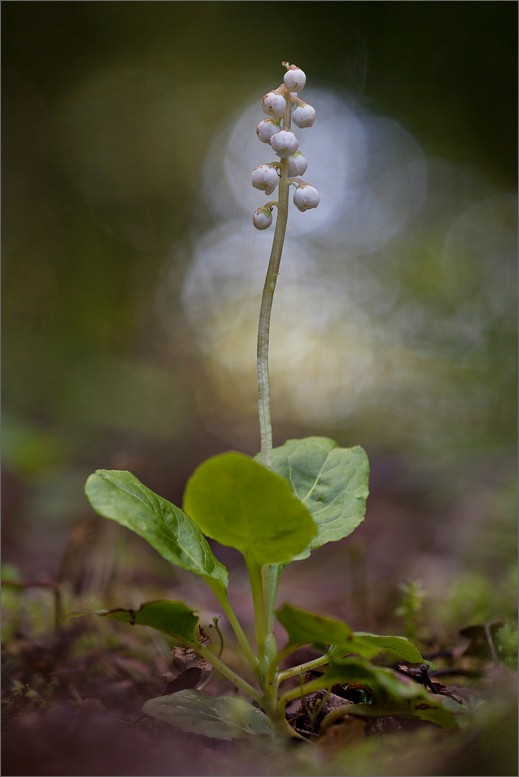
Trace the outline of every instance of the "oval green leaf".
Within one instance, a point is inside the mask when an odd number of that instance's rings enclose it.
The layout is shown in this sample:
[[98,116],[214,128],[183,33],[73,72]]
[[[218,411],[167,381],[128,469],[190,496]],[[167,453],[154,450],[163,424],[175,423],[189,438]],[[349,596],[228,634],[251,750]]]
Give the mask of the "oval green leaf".
[[409,663],[425,663],[425,659],[411,641],[404,637],[396,636],[386,636],[360,632],[355,632],[349,644],[348,651],[366,658],[372,658],[376,656],[384,654],[390,656],[394,659],[400,660]]
[[98,470],[87,479],[85,490],[87,496],[96,512],[130,529],[143,538],[161,555],[171,563],[203,577],[213,589],[226,590],[228,583],[228,574],[224,565],[219,562],[199,528],[181,509],[156,494],[145,486],[131,472],[111,470]]
[[198,617],[195,612],[182,602],[167,600],[158,600],[143,604],[139,610],[119,608],[107,611],[98,611],[96,614],[135,625],[142,625],[151,627],[188,645],[196,645],[198,641],[197,633]]
[[334,684],[341,684],[352,683],[365,686],[372,690],[379,703],[387,699],[400,700],[414,698],[422,696],[424,692],[428,694],[425,688],[413,680],[398,674],[394,671],[385,667],[379,667],[363,659],[351,658],[339,659],[331,656],[332,660],[322,678],[327,688]]
[[223,544],[239,549],[248,562],[260,565],[288,562],[305,548],[318,531],[307,509],[295,495],[286,480],[245,455],[232,452],[215,456],[202,463],[188,481],[184,496],[184,509],[204,533]]
[[[446,699],[438,694],[433,694],[420,684],[387,668],[374,665],[361,659],[350,658],[339,660],[334,658],[322,678],[322,686],[329,688],[336,684],[354,683],[369,688],[375,697],[372,714],[379,715],[378,705],[385,710],[385,714],[410,716],[430,721],[449,728],[457,726],[456,717]],[[355,715],[355,708],[359,709],[361,705],[354,705],[351,712]]]
[[324,645],[343,645],[348,644],[352,634],[350,627],[344,622],[338,619],[319,615],[290,605],[285,603],[276,613],[278,619],[287,631],[289,639],[288,646],[295,647],[307,644]]
[[352,533],[364,518],[369,487],[369,461],[362,447],[342,448],[331,439],[322,437],[310,437],[303,439],[290,440],[273,451],[273,470],[289,481],[294,492],[308,509],[318,527],[318,532],[296,559],[307,558],[311,551],[329,542],[340,540]]
[[183,690],[171,695],[150,699],[143,705],[143,712],[154,718],[174,726],[185,732],[193,733],[216,739],[230,740],[249,735],[272,735],[272,729],[266,715],[258,709],[242,699],[235,697],[214,697],[197,690]]

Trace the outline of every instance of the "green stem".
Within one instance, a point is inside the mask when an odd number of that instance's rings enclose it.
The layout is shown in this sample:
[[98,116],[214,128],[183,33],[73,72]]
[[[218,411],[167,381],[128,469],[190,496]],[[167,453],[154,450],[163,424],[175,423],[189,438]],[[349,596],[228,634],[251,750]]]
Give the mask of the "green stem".
[[283,650],[281,653],[277,653],[268,665],[265,677],[265,687],[269,689],[272,697],[275,701],[277,709],[277,705],[279,686],[279,673],[277,669],[279,662],[284,658]]
[[343,705],[332,710],[326,714],[321,723],[319,730],[319,734],[323,734],[326,729],[336,721],[346,716],[352,714],[352,707],[357,706],[350,702]]
[[267,636],[264,593],[262,578],[261,567],[254,562],[246,561],[250,581],[253,600],[255,623],[255,629],[259,660],[261,668],[264,661],[265,647],[265,641]]
[[288,702],[294,699],[300,698],[327,687],[323,683],[323,678],[321,677],[303,684],[284,693],[279,699],[279,705],[284,708]]
[[[273,446],[271,413],[269,366],[269,346],[272,305],[282,254],[288,218],[289,192],[288,159],[281,159],[279,166],[280,175],[276,224],[271,252],[261,302],[258,328],[257,353],[258,404],[261,442],[260,459],[264,466],[272,469],[272,450]],[[263,603],[266,626],[266,634],[273,635],[269,642],[274,643],[273,628],[275,604],[282,566],[272,565],[265,570],[262,586],[264,593]],[[286,101],[286,108],[283,120],[283,130],[290,130],[291,122],[291,100],[288,90],[285,95]]]
[[256,701],[262,706],[264,706],[264,701],[259,691],[252,686],[207,648],[198,643],[194,643],[190,646],[210,663],[217,671]]
[[290,668],[279,673],[278,682],[280,683],[290,678],[298,675],[307,672],[325,665],[329,662],[329,655],[324,655],[307,662]]
[[[289,180],[288,175],[288,159],[281,159],[279,167],[280,175],[277,219],[269,263],[262,295],[258,328],[257,353],[258,399],[261,445],[260,458],[262,463],[268,468],[272,468],[272,436],[269,369],[268,360],[271,315],[273,300],[282,253],[288,217]],[[290,97],[287,92],[286,97],[287,105],[283,119],[283,130],[290,130],[291,118],[291,106]]]
[[284,714],[273,722],[276,724],[277,729],[281,735],[287,735],[293,738],[300,739],[298,740],[308,741],[305,737],[298,733],[288,722]]
[[257,675],[259,663],[257,658],[254,654],[250,644],[229,601],[225,592],[215,587],[213,591],[224,612],[248,661],[253,670]]
[[267,630],[270,634],[273,630],[274,622],[275,606],[280,577],[285,565],[283,564],[275,564],[266,566],[263,570],[263,579],[265,594],[265,600],[267,624]]

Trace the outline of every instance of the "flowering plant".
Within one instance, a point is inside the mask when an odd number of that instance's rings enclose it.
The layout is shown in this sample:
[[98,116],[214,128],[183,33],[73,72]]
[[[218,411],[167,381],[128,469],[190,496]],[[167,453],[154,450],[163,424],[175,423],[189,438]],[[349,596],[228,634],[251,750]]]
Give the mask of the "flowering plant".
[[[243,695],[216,697],[201,690],[191,674],[191,687],[150,700],[144,706],[145,713],[185,730],[228,740],[249,733],[309,738],[347,715],[372,716],[375,703],[378,715],[410,715],[451,726],[455,719],[444,698],[393,669],[372,662],[383,657],[406,664],[423,664],[423,658],[410,639],[356,632],[344,621],[285,604],[276,609],[279,580],[287,564],[303,560],[326,543],[339,541],[351,534],[364,518],[369,472],[367,456],[361,447],[342,448],[332,440],[321,436],[291,441],[272,449],[268,355],[271,311],[287,223],[289,186],[295,186],[293,202],[302,212],[319,206],[319,192],[300,178],[308,166],[290,126],[311,127],[317,112],[298,97],[307,80],[300,67],[283,63],[286,68],[282,85],[264,95],[262,105],[266,116],[255,129],[260,140],[271,147],[280,160],[261,165],[252,172],[252,185],[270,196],[278,187],[278,198],[257,209],[252,221],[259,230],[271,226],[273,208],[277,206],[277,220],[260,309],[257,349],[258,393],[261,448],[255,459],[238,452],[221,453],[200,464],[187,483],[181,508],[160,497],[127,471],[99,470],[87,478],[86,495],[97,512],[137,533],[168,561],[199,576],[210,587],[236,639],[242,663],[238,671],[223,653],[218,639],[213,645],[208,633],[222,634],[217,622],[200,624],[196,610],[181,601],[162,600],[144,603],[138,610],[119,608],[98,613],[103,616],[160,630],[174,641],[176,657],[183,649],[192,663],[193,650],[199,657],[199,667],[215,669]],[[245,631],[229,599],[229,573],[209,545],[207,537],[242,553],[250,582],[255,628],[254,642]],[[304,645],[316,654],[306,662],[287,665],[287,658]],[[314,703],[315,714],[310,732],[301,725],[299,712]],[[359,703],[352,704],[349,688],[362,689]],[[275,619],[288,635],[280,647]]]
[[258,166],[253,172],[251,178],[253,186],[264,191],[268,195],[272,194],[279,183],[279,199],[258,208],[254,213],[253,222],[255,227],[262,230],[271,226],[273,206],[278,208],[279,231],[285,230],[288,211],[288,197],[290,184],[296,186],[293,201],[299,210],[304,211],[318,206],[320,199],[318,190],[301,179],[307,168],[307,161],[299,150],[299,142],[296,136],[291,130],[292,121],[299,128],[311,127],[315,120],[316,110],[297,95],[305,87],[306,75],[298,66],[282,63],[287,68],[282,85],[264,95],[262,102],[263,109],[269,118],[260,121],[256,128],[257,136],[261,141],[270,145],[280,160]]

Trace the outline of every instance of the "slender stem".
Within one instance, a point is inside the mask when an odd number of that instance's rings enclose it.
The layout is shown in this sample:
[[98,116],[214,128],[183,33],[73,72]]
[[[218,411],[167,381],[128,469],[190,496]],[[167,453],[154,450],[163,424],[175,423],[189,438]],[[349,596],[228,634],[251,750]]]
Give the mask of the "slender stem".
[[300,698],[316,691],[321,690],[327,686],[323,684],[323,678],[320,677],[303,684],[284,693],[279,699],[279,704],[285,706],[290,701],[294,699]]
[[213,667],[240,689],[256,701],[263,707],[264,702],[260,692],[251,685],[214,654],[211,650],[198,643],[194,643],[190,646],[210,663]]
[[[258,402],[261,444],[260,459],[264,466],[272,469],[272,449],[273,445],[271,415],[269,366],[268,360],[271,316],[273,300],[283,249],[288,217],[289,181],[287,159],[281,159],[279,166],[280,175],[277,216],[274,237],[261,302],[258,329],[257,354]],[[263,602],[267,634],[273,634],[274,609],[282,566],[272,565],[264,572],[263,581],[264,598]],[[290,93],[285,91],[286,107],[283,119],[283,130],[290,130],[291,122],[291,102]]]
[[269,688],[271,695],[276,701],[277,706],[277,702],[279,689],[279,673],[277,669],[278,666],[283,657],[283,652],[276,655],[269,663],[265,676],[265,687]]
[[284,734],[297,739],[305,741],[309,741],[305,737],[298,733],[288,722],[284,714],[274,720],[276,721],[278,731],[283,735]]
[[329,662],[329,655],[324,655],[307,662],[290,668],[279,673],[279,684],[287,679],[323,666]]
[[283,564],[273,564],[265,567],[262,572],[265,592],[265,600],[267,624],[267,630],[269,633],[273,632],[275,607],[276,600],[280,577],[285,565]]
[[247,566],[253,599],[255,622],[255,629],[259,660],[261,665],[264,659],[265,645],[266,635],[267,637],[265,610],[265,603],[261,567],[253,562],[247,561]]
[[319,734],[323,734],[325,730],[337,720],[346,716],[347,715],[353,713],[351,708],[359,705],[354,705],[351,701],[334,709],[327,713],[323,719],[320,725]]
[[[288,200],[289,192],[288,159],[282,159],[279,166],[280,174],[278,208],[275,231],[261,302],[258,331],[257,350],[258,398],[261,446],[260,458],[264,466],[271,468],[272,464],[272,435],[268,357],[271,315],[273,300],[283,247],[288,217]],[[291,106],[290,95],[286,92],[286,108],[283,120],[283,130],[290,130],[291,118]]]
[[256,675],[258,671],[258,659],[254,654],[250,644],[229,601],[226,592],[217,587],[212,588],[212,589],[226,616],[246,657]]

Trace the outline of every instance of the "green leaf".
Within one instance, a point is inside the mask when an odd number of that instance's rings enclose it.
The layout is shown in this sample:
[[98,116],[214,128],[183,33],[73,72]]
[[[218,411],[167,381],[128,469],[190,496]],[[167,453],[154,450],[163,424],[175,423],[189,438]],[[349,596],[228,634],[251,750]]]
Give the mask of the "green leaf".
[[230,740],[252,734],[272,735],[272,729],[266,715],[246,701],[236,697],[214,697],[197,690],[183,690],[171,695],[150,699],[143,705],[143,711],[149,716],[174,726],[185,732],[195,733],[211,738]]
[[125,609],[120,608],[107,611],[98,611],[96,614],[135,625],[142,625],[151,627],[186,644],[193,645],[198,644],[197,628],[198,616],[181,601],[157,600],[143,604],[139,610]]
[[367,686],[376,694],[384,698],[405,699],[420,697],[425,689],[416,682],[385,667],[380,667],[362,659],[352,658],[338,659],[334,657],[322,679],[327,683],[353,683]]
[[369,465],[366,453],[361,447],[341,448],[333,440],[322,437],[311,437],[303,439],[290,440],[273,451],[273,470],[289,481],[294,492],[308,509],[318,527],[318,533],[296,558],[305,559],[312,551],[328,542],[340,540],[352,533],[364,518],[368,493]]
[[[361,659],[334,659],[322,677],[322,686],[329,688],[336,684],[352,683],[369,688],[373,692],[374,700],[372,711],[366,710],[367,714],[379,715],[379,707],[383,708],[386,714],[416,717],[436,723],[450,728],[456,726],[456,717],[449,700],[437,694],[433,694],[417,682],[390,669],[374,665]],[[351,711],[355,715],[355,705]],[[459,713],[464,711],[458,706]]]
[[226,590],[228,583],[228,574],[225,566],[218,561],[197,525],[179,508],[156,494],[145,486],[132,474],[125,471],[99,470],[87,479],[85,490],[87,496],[94,509],[103,516],[113,520],[130,529],[142,537],[161,555],[171,563],[203,577],[213,589]]
[[[424,663],[424,658],[415,646],[407,638],[398,636],[385,636],[377,635],[361,632],[354,632],[347,648],[348,652],[354,653],[365,658],[372,658],[381,654],[386,654],[395,659],[402,660],[409,663]],[[340,648],[337,648],[337,653],[341,653]],[[346,651],[342,650],[343,656]]]
[[412,712],[412,716],[422,720],[425,720],[447,728],[455,728],[463,719],[467,712],[460,704],[448,697],[437,694],[428,694],[429,698],[425,698],[417,700],[411,703]]
[[306,508],[294,494],[286,480],[245,455],[232,452],[215,456],[202,463],[188,481],[184,496],[184,509],[206,535],[241,551],[248,562],[262,565],[288,562],[304,549],[317,531],[314,521]]
[[287,631],[289,638],[288,646],[295,647],[307,644],[325,645],[344,645],[349,643],[352,632],[349,626],[343,621],[330,617],[321,616],[299,608],[294,607],[285,603],[276,613],[278,619]]
[[387,654],[393,658],[411,663],[423,663],[424,659],[418,650],[407,638],[396,636],[384,636],[361,632],[352,632],[351,628],[342,620],[331,617],[319,615],[290,605],[285,603],[276,613],[278,619],[287,631],[289,638],[288,645],[294,647],[306,644],[313,644],[323,646],[332,645],[330,652],[332,660],[349,654],[353,654],[370,659],[382,654]]

